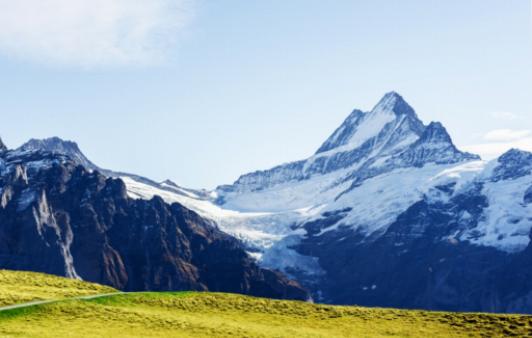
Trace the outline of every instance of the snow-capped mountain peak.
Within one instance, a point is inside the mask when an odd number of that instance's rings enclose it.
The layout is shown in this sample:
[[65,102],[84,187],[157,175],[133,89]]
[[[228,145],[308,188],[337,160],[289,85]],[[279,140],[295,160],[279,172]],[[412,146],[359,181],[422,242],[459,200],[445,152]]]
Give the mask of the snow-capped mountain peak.
[[359,124],[366,114],[360,110],[355,109],[344,121],[340,127],[329,137],[317,151],[316,154],[328,151],[335,148],[346,144],[352,139],[354,134],[358,129]]
[[421,167],[428,163],[445,164],[460,163],[458,162],[480,160],[479,156],[458,150],[453,143],[451,138],[444,126],[438,122],[431,122],[425,129],[417,141],[416,141],[402,153],[399,154],[394,160],[396,166],[406,167],[408,166]]
[[439,122],[431,122],[425,129],[423,133],[417,141],[411,146],[409,150],[419,152],[422,148],[425,153],[437,151],[438,152],[437,156],[441,159],[446,156],[454,159],[458,162],[464,159],[473,160],[480,160],[479,156],[459,151],[454,144],[450,136],[444,126]]
[[[317,154],[328,152],[332,150],[347,150],[357,148],[378,135],[387,126],[391,124],[395,125],[406,124],[411,131],[418,135],[422,132],[424,128],[423,124],[417,116],[414,110],[400,95],[395,92],[391,92],[386,94],[372,110],[368,112],[362,112],[361,110],[355,109],[323,144],[316,153]],[[397,129],[393,127],[390,129]]]
[[426,127],[424,132],[420,138],[420,142],[427,143],[439,143],[452,144],[451,138],[444,126],[439,122],[432,122]]
[[51,137],[44,139],[32,139],[20,146],[16,151],[23,152],[42,151],[57,154],[61,154],[67,156],[78,164],[92,170],[99,168],[85,156],[79,148],[76,142],[65,140],[58,137]]
[[512,149],[501,155],[497,160],[497,164],[492,173],[492,181],[498,181],[502,180],[515,179],[528,175],[532,174],[532,153],[516,149]]
[[398,116],[405,115],[413,116],[417,118],[417,116],[414,110],[404,99],[401,95],[396,92],[392,91],[384,95],[384,96],[377,104],[372,110],[371,113],[375,114],[381,112],[392,112]]
[[526,165],[528,166],[532,164],[532,153],[530,152],[518,149],[512,148],[505,153],[499,157],[497,161],[502,164],[522,165]]
[[175,182],[169,179],[167,179],[159,183],[162,185],[170,186],[171,187],[176,188],[180,188]]
[[422,167],[428,163],[444,164],[456,163],[467,160],[478,160],[477,156],[461,152],[454,146],[450,137],[444,127],[438,123],[433,123],[426,127],[409,104],[397,92],[390,92],[384,96],[370,112],[354,110],[341,125],[323,144],[315,154],[307,159],[278,166],[268,170],[255,172],[241,176],[233,185],[218,187],[219,196],[218,202],[225,204],[227,193],[260,191],[291,182],[307,181],[320,176],[335,175],[333,186],[354,179],[357,185],[362,180],[400,168],[413,167]]

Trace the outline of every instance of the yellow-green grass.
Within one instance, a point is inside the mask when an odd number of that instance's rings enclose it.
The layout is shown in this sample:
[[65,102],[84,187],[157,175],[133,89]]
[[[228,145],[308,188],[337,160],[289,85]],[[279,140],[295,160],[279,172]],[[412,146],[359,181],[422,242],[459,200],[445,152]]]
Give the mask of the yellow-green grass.
[[109,287],[77,280],[58,277],[40,273],[16,271],[0,270],[0,306],[3,306],[22,303],[39,300],[59,299],[96,294],[116,292],[116,290]]
[[179,293],[132,293],[91,300],[70,300],[27,308],[0,312],[0,337],[241,337],[475,337],[490,337],[507,336],[526,337],[532,335],[532,318],[528,316],[510,315],[469,314],[330,306],[290,301],[279,301],[228,294],[183,292]]

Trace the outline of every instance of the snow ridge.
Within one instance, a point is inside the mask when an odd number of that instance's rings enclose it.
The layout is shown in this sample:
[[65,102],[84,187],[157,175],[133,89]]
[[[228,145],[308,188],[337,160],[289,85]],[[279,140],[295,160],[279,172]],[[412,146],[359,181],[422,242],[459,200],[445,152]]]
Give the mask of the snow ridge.
[[457,163],[467,160],[478,160],[477,156],[461,152],[454,146],[450,137],[440,123],[432,123],[425,127],[414,111],[400,95],[392,91],[384,96],[372,111],[365,113],[355,109],[344,122],[325,142],[314,155],[307,159],[278,166],[268,170],[255,172],[241,176],[233,185],[221,186],[217,189],[219,197],[218,202],[223,205],[232,195],[267,190],[279,185],[306,180],[344,170],[349,172],[341,174],[346,178],[336,177],[338,182],[355,179],[359,181],[396,168],[412,166],[421,167],[428,163]]
[[32,139],[27,142],[18,148],[15,152],[22,152],[43,151],[52,153],[65,155],[79,164],[91,170],[98,169],[98,167],[89,160],[81,151],[76,142],[63,140],[58,137],[50,137],[52,138],[40,139]]

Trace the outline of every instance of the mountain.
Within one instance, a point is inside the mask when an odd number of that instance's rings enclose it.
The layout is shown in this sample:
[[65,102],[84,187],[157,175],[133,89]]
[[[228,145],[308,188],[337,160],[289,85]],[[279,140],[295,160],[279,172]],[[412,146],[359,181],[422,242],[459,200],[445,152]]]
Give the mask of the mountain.
[[[329,229],[331,216],[322,214],[321,218],[304,224],[307,234],[294,249],[298,252],[316,257],[326,273],[320,282],[320,290],[329,302],[344,304],[353,303],[375,306],[387,306],[462,311],[532,312],[532,285],[531,281],[532,247],[530,243],[532,223],[532,205],[526,203],[526,191],[532,184],[532,175],[518,172],[506,175],[510,152],[495,162],[483,167],[474,163],[467,163],[458,167],[444,170],[431,178],[424,194],[389,219],[390,223],[369,237],[362,231],[352,230],[351,221],[341,224],[335,229]],[[521,168],[530,165],[529,161],[517,162],[511,161],[513,167]],[[521,153],[518,157],[521,161],[532,154]],[[397,191],[395,199],[403,197]]]
[[279,269],[296,278],[312,291],[315,299],[326,303],[469,311],[532,312],[532,289],[527,268],[532,262],[530,239],[532,224],[532,183],[530,154],[514,150],[489,163],[480,160],[478,156],[458,150],[443,125],[437,122],[423,124],[413,109],[398,93],[389,93],[369,112],[354,110],[334,133],[307,159],[243,175],[234,184],[218,187],[216,201],[222,208],[242,213],[241,219],[221,219],[222,229],[244,240],[263,266]]
[[188,189],[180,186],[170,180],[166,180],[160,183],[139,175],[129,173],[110,170],[98,166],[88,159],[80,149],[77,143],[72,141],[64,140],[58,137],[52,137],[44,139],[32,139],[20,146],[16,151],[21,153],[38,151],[53,154],[57,154],[66,156],[77,165],[81,165],[88,170],[92,171],[96,171],[108,177],[127,179],[143,183],[141,184],[170,191],[170,192],[186,196],[196,196],[204,198],[208,195],[208,192],[201,190]]
[[297,280],[311,292],[314,300],[327,303],[459,311],[532,312],[532,249],[531,240],[532,218],[532,154],[513,149],[495,160],[486,163],[476,155],[459,150],[443,125],[439,122],[423,123],[414,110],[399,93],[387,93],[370,111],[355,110],[309,158],[242,175],[234,184],[220,186],[214,191],[185,189],[170,181],[158,183],[139,176],[106,170],[99,170],[106,177],[120,179],[129,200],[139,203],[161,198],[167,203],[177,203],[216,223],[220,230],[239,239],[248,253],[263,268],[279,271]]
[[20,152],[30,152],[37,151],[48,152],[54,154],[59,154],[67,156],[76,163],[90,170],[99,169],[96,165],[91,162],[81,151],[75,142],[63,140],[57,137],[50,137],[52,138],[40,139],[32,139],[25,143],[17,149]]
[[[219,203],[224,204],[224,199],[232,199],[232,192],[237,194],[262,190],[288,182],[308,180],[312,178],[342,171],[349,171],[350,177],[365,177],[376,172],[382,173],[401,166],[422,166],[429,163],[443,162],[448,163],[457,163],[462,161],[479,159],[478,156],[458,151],[453,145],[445,129],[437,122],[425,127],[409,104],[398,93],[392,92],[385,95],[371,111],[365,113],[359,110],[354,110],[341,125],[323,144],[313,156],[305,160],[285,164],[266,171],[259,171],[241,176],[233,185],[220,187],[218,191],[221,196]],[[436,153],[445,153],[445,159],[437,158]]]
[[297,283],[289,280],[280,273],[260,268],[244,250],[238,240],[220,231],[215,224],[177,203],[167,204],[159,196],[145,200],[128,198],[126,186],[122,180],[104,176],[96,170],[90,170],[79,163],[91,163],[83,156],[71,156],[79,150],[74,143],[53,139],[40,142],[35,140],[17,150],[1,152],[0,160],[0,268],[43,272],[101,283],[120,289],[133,291],[156,290],[203,290],[233,292],[275,298],[307,299],[308,295]]

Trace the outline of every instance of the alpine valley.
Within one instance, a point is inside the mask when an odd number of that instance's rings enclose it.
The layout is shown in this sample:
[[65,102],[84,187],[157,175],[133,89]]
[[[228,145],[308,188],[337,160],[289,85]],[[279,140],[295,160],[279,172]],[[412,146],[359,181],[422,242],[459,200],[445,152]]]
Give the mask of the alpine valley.
[[179,290],[186,289],[236,292],[278,298],[308,299],[307,289],[315,302],[439,310],[532,313],[532,153],[513,149],[490,163],[456,148],[444,126],[437,122],[424,124],[410,105],[398,93],[390,92],[370,112],[354,110],[330,137],[309,158],[246,174],[230,185],[222,185],[213,191],[186,189],[170,181],[155,182],[147,178],[100,168],[84,156],[75,143],[59,139],[31,140],[17,149],[9,150],[3,145],[0,155],[0,268],[40,271],[97,282],[128,290]]

